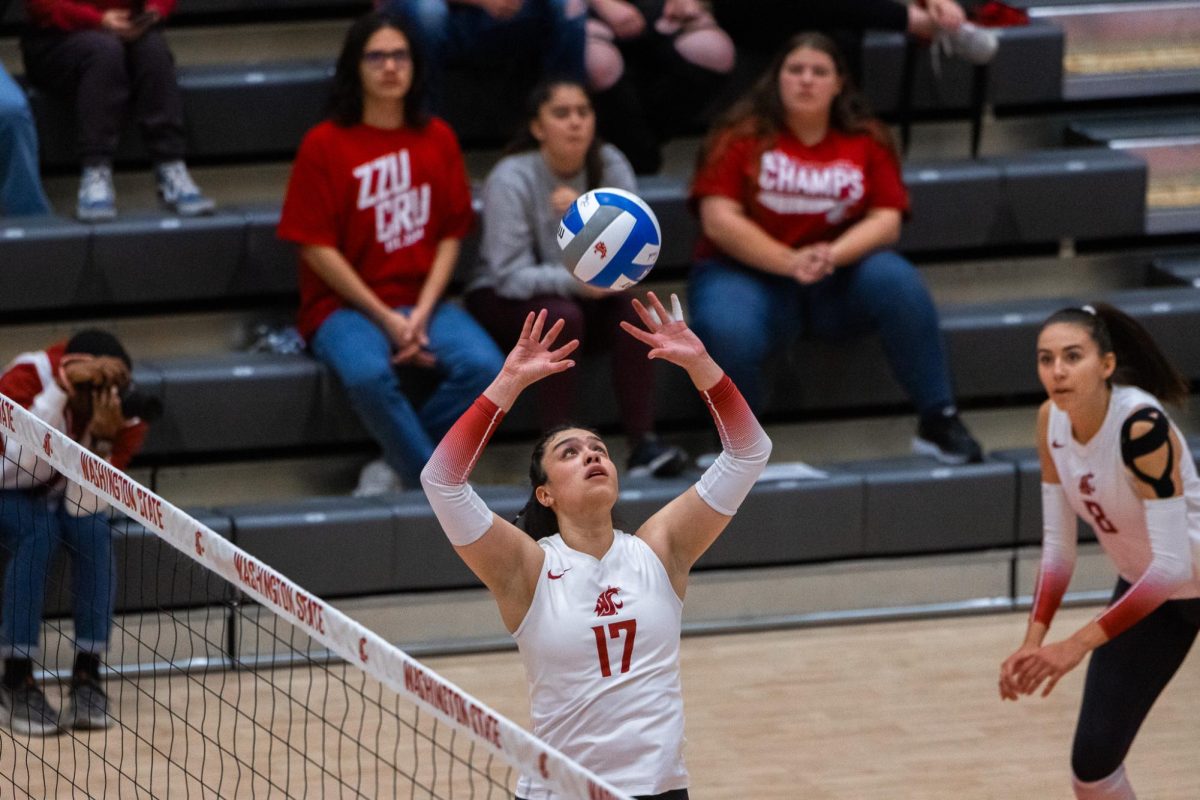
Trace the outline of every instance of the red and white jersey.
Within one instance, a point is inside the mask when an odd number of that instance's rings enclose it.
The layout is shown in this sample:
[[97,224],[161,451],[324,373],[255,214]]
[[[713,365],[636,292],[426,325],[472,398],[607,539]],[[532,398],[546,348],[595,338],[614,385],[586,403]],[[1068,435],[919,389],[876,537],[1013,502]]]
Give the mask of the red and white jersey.
[[[686,787],[688,780],[683,758],[684,722],[679,663],[682,604],[661,561],[644,540],[617,530],[611,547],[601,560],[569,548],[558,534],[538,541],[546,556],[530,608],[514,634],[525,666],[530,692],[533,733],[629,795],[651,795]],[[535,775],[521,775],[516,794],[529,800],[548,800],[556,795]]]
[[[1063,490],[1072,510],[1093,528],[1100,543],[1122,577],[1131,584],[1136,583],[1146,570],[1152,559],[1144,502],[1135,491],[1132,477],[1125,466],[1121,449],[1121,428],[1133,411],[1143,407],[1162,408],[1155,396],[1135,387],[1114,385],[1105,419],[1099,431],[1085,444],[1077,443],[1072,434],[1069,416],[1052,403],[1048,428],[1049,447]],[[1188,536],[1193,553],[1200,553],[1200,480],[1184,437],[1171,423],[1181,446],[1175,457],[1180,466],[1187,509],[1187,530],[1178,532],[1178,536]],[[1169,599],[1200,598],[1200,582],[1194,555],[1193,577],[1173,592]]]
[[[55,379],[64,353],[64,342],[44,350],[19,354],[0,375],[0,392],[44,422],[89,448],[92,443],[85,433],[89,419],[73,419],[68,409],[68,396]],[[55,483],[59,476],[49,463],[37,456],[37,452],[3,436],[0,431],[0,439],[4,452],[0,489],[26,489]],[[110,462],[119,469],[124,469],[140,446],[147,432],[147,425],[139,420],[131,420],[114,441]]]

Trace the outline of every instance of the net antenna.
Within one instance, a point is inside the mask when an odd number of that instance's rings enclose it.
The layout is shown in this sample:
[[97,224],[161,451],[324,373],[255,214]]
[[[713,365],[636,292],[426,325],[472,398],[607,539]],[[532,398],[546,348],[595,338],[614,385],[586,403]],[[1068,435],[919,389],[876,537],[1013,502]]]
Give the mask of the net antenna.
[[[511,797],[516,770],[539,775],[564,799],[629,800],[628,796],[296,583],[0,394],[0,443],[5,469],[0,498],[47,482],[62,495],[61,507],[78,518],[97,513],[115,539],[141,526],[157,548],[141,547],[143,572],[146,552],[168,553],[156,577],[188,596],[206,598],[202,605],[168,608],[153,603],[117,614],[106,671],[110,727],[34,738],[0,728],[0,777],[0,788],[10,781],[15,794],[27,796],[244,797],[387,797],[440,798]],[[55,696],[53,679],[68,676],[62,651],[71,652],[68,620],[48,620],[42,629],[44,645],[34,658],[47,697]],[[105,504],[120,514],[103,514]],[[58,694],[68,703],[65,684]]]

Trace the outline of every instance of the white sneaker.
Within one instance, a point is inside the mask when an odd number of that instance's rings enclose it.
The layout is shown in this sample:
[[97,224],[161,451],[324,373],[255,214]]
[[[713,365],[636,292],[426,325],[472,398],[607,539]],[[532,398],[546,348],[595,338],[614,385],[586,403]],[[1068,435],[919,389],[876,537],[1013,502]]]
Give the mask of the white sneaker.
[[354,497],[369,497],[403,490],[403,484],[399,477],[386,463],[382,458],[367,463],[361,470],[357,487],[352,493]]
[[938,34],[934,41],[948,54],[955,56],[977,66],[990,63],[997,53],[999,42],[994,32],[969,22],[965,22],[954,30],[945,30]]
[[115,191],[111,167],[107,165],[85,166],[81,174],[80,186],[77,197],[76,217],[85,222],[108,221],[116,218]]
[[156,171],[158,192],[161,203],[169,209],[183,216],[197,216],[212,213],[215,208],[215,202],[204,195],[193,180],[184,162],[180,160],[158,164]]

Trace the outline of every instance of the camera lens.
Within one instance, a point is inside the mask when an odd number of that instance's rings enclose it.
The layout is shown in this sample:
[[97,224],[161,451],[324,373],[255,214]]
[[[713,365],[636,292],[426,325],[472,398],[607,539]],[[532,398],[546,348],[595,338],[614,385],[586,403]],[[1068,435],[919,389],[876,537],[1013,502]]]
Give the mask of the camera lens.
[[137,418],[149,423],[157,421],[163,414],[163,406],[161,400],[155,396],[144,393],[131,383],[122,390],[119,395],[122,416],[128,419]]

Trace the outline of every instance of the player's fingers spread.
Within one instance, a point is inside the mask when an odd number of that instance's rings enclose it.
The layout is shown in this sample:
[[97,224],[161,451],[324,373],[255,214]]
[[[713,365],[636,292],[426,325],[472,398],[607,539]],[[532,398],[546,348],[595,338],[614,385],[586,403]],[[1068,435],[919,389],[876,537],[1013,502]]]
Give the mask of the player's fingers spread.
[[655,312],[659,319],[666,321],[670,319],[670,316],[661,301],[653,291],[648,293],[648,298],[651,302],[651,307]]
[[648,346],[653,346],[654,342],[653,336],[642,329],[637,327],[626,321],[621,321],[619,324],[622,329],[632,336]]
[[519,339],[526,339],[530,337],[535,318],[535,313],[531,311],[527,313]]
[[552,361],[558,361],[578,348],[579,344],[579,339],[572,339],[557,349],[551,352],[549,356]]
[[550,328],[541,339],[541,344],[547,347],[551,347],[565,325],[565,319],[559,318]]
[[632,301],[633,308],[648,330],[656,330],[658,326],[656,318],[636,297]]
[[542,332],[548,313],[547,309],[542,308],[538,313],[534,320],[530,335],[533,340],[540,341],[542,337]]

